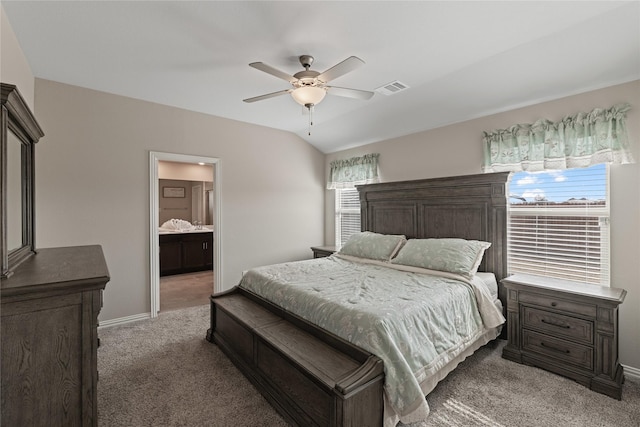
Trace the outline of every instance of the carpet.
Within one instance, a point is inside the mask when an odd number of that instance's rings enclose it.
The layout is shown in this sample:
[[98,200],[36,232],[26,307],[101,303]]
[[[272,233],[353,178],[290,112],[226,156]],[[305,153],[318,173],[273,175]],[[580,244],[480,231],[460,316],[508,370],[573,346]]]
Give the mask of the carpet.
[[[100,329],[98,400],[99,426],[172,426],[276,427],[288,425],[216,346],[205,339],[209,323],[209,306],[205,305],[163,313],[154,319]],[[443,380],[427,398],[432,412],[426,423],[418,423],[410,427],[469,426],[529,426],[533,427],[580,426],[640,427],[640,382],[629,380],[625,382],[621,401],[596,393],[572,381],[537,368],[522,365],[500,358],[504,340],[484,347],[468,358]]]

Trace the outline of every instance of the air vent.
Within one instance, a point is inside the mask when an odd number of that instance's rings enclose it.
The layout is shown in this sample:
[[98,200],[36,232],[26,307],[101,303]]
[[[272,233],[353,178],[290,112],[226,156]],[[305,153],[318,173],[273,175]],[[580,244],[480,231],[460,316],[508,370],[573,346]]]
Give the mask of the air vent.
[[405,90],[409,88],[409,86],[399,81],[394,81],[376,89],[376,92],[386,95],[391,95]]

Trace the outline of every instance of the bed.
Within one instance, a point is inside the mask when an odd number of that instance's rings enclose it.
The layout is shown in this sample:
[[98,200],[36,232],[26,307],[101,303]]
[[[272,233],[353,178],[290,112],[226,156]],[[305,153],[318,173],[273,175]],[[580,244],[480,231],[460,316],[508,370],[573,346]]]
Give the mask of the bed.
[[[498,336],[503,322],[504,290],[498,285],[506,272],[506,191],[507,173],[498,173],[358,186],[361,204],[362,240],[356,251],[372,247],[372,237],[385,255],[356,256],[348,251],[326,258],[255,268],[246,272],[240,284],[229,292],[212,296],[211,326],[206,338],[218,345],[285,418],[293,425],[387,426],[424,420],[428,415],[428,404],[424,398],[440,380],[477,349]],[[482,249],[472,272],[442,269],[438,262],[450,265],[449,259],[437,260],[435,271],[425,271],[433,265],[414,264],[415,247],[423,249],[434,242],[467,246],[488,242]],[[421,300],[440,301],[425,308]],[[439,327],[424,326],[426,318]],[[407,339],[406,330],[419,335]],[[395,247],[393,238],[402,240]],[[474,274],[475,270],[489,274]]]

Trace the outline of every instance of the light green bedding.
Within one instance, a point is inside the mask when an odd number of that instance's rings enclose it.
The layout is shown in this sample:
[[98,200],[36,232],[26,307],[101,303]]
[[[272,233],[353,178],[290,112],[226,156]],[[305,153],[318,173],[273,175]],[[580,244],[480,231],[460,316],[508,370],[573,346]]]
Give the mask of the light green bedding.
[[[405,423],[427,418],[429,411],[421,384],[458,355],[472,342],[497,324],[483,325],[483,319],[499,319],[500,324],[504,319],[500,313],[480,313],[476,297],[479,291],[465,281],[399,270],[390,265],[366,264],[334,256],[323,258],[254,268],[244,274],[240,286],[257,294],[376,355],[384,361],[386,402],[385,413],[396,415]],[[485,312],[497,308],[485,302],[480,304]]]

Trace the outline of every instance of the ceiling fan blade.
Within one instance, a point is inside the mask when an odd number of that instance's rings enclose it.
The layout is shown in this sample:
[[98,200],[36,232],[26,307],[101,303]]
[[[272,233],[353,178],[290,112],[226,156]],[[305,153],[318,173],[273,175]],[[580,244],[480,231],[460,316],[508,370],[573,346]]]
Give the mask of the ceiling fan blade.
[[248,65],[252,67],[272,75],[278,78],[282,79],[291,83],[294,83],[299,80],[293,76],[261,62],[255,62]]
[[339,63],[317,76],[317,79],[325,83],[326,83],[345,74],[358,68],[363,65],[364,65],[364,61],[354,56],[352,56]]
[[329,94],[345,97],[356,98],[356,99],[367,100],[371,98],[374,94],[374,92],[355,89],[345,88],[330,86],[325,86]]
[[289,93],[293,91],[293,89],[289,89],[285,90],[262,95],[250,98],[245,99],[242,101],[249,103],[250,103],[282,95]]

